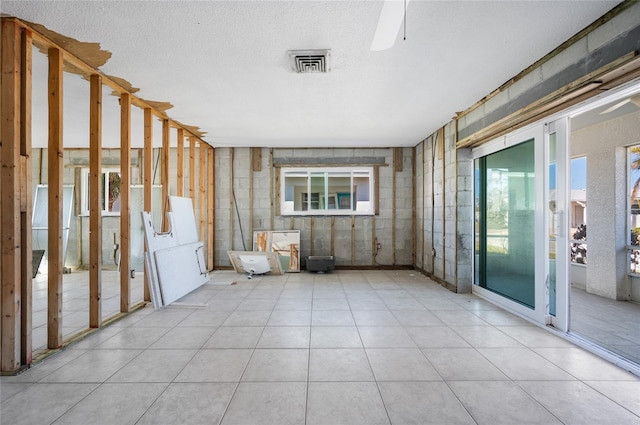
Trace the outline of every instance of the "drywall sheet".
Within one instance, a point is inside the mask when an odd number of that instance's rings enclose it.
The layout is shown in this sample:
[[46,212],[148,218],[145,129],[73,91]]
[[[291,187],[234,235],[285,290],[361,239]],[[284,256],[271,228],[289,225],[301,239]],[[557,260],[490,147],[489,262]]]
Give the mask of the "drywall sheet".
[[269,262],[271,269],[271,274],[278,275],[282,275],[282,270],[277,253],[273,252],[242,251],[228,251],[229,258],[237,273],[249,273],[249,271],[245,270],[242,266],[239,256],[262,256],[267,258]]
[[[130,264],[131,268],[138,272],[143,272],[145,259],[144,246],[144,241],[145,235],[141,212],[144,210],[144,185],[132,185],[130,192],[130,207],[131,229],[130,238],[131,250],[131,255]],[[152,188],[152,211],[162,211],[162,186],[155,184]],[[154,226],[159,227],[161,224],[161,214],[154,215]]]
[[202,242],[198,241],[192,243],[179,245],[165,249],[155,251],[155,259],[160,288],[164,305],[168,305],[201,286],[209,281],[209,277],[204,258]]
[[[142,220],[145,232],[145,236],[147,243],[147,252],[145,255],[145,260],[147,264],[149,275],[150,292],[154,308],[162,307],[167,304],[162,300],[162,294],[160,286],[157,267],[155,259],[155,252],[160,250],[174,247],[178,245],[177,240],[172,231],[160,233],[155,231],[153,224],[153,218],[149,212],[141,212]],[[168,213],[168,218],[172,229],[174,228],[173,217],[171,213]]]
[[172,228],[178,239],[178,245],[186,244],[199,241],[193,206],[193,202],[191,198],[172,196],[169,197],[170,206],[174,220]]

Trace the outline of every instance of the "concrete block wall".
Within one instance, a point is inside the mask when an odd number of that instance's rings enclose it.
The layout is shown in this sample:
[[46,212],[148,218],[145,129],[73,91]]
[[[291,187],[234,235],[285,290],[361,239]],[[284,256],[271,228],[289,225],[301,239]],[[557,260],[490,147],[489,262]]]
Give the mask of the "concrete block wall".
[[487,100],[477,105],[474,109],[466,111],[457,120],[458,141],[517,111],[617,59],[631,52],[640,51],[640,2],[623,2],[606,22],[600,25],[596,23],[581,36],[576,38],[561,50],[553,52],[538,61],[529,68],[489,95]]
[[[332,250],[338,266],[413,266],[413,187],[412,148],[404,148],[402,154],[402,171],[397,171],[395,177],[395,189],[393,181],[393,148],[362,149],[320,148],[307,149],[273,148],[261,148],[261,171],[252,171],[250,148],[216,148],[216,167],[215,171],[216,193],[215,223],[216,227],[216,267],[230,267],[227,250],[244,250],[240,233],[240,223],[244,233],[246,249],[252,249],[252,234],[254,230],[301,230],[301,257],[312,255],[330,255]],[[336,158],[336,167],[349,162],[347,158],[354,158],[355,163],[361,158],[384,158],[384,164],[378,167],[379,214],[375,216],[320,216],[278,216],[276,177],[278,170],[271,160],[272,156],[274,161],[295,158],[305,161],[315,158]],[[233,151],[233,182],[238,210],[230,202],[230,159]],[[382,246],[375,256],[375,240]],[[253,183],[253,199],[250,199],[251,189]],[[392,212],[395,201],[395,218]]]
[[[551,53],[487,96],[486,100],[476,105],[445,125],[445,146],[444,159],[438,159],[437,145],[433,141],[437,133],[432,134],[416,146],[416,186],[417,218],[416,235],[417,249],[416,267],[459,292],[470,292],[473,281],[474,210],[473,189],[473,162],[471,149],[455,149],[455,142],[463,139],[599,68],[633,51],[640,51],[640,2],[624,2],[602,23],[595,23],[579,37],[575,38],[562,49]],[[627,292],[628,285],[617,288],[619,298],[621,292]],[[435,256],[431,261],[431,248],[435,249]]]

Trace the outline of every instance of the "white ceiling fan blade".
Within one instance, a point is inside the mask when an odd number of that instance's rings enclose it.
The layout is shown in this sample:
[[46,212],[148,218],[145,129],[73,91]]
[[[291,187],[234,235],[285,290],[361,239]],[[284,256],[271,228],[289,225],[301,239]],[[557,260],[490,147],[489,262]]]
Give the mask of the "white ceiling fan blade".
[[385,0],[380,16],[372,44],[369,50],[376,51],[385,50],[393,46],[405,16],[405,6],[410,2],[408,0]]
[[630,102],[631,102],[631,98],[628,98],[612,106],[601,112],[600,111],[600,115],[608,114],[608,113],[612,112]]

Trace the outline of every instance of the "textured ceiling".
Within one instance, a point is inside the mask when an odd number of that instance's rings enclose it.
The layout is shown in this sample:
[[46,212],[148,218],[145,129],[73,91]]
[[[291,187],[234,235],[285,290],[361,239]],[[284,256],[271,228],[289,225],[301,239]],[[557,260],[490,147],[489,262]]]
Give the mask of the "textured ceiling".
[[[207,134],[203,139],[214,146],[314,147],[414,146],[446,122],[515,75],[615,6],[618,1],[410,1],[407,11],[406,40],[402,40],[402,29],[394,46],[381,52],[370,49],[383,1],[12,1],[2,0],[0,12],[43,25],[50,30],[83,42],[97,42],[113,55],[100,69],[107,74],[123,78],[139,89],[137,97],[173,103],[168,116],[184,124],[198,127]],[[325,74],[297,74],[292,71],[286,51],[293,49],[331,49],[331,71]],[[68,85],[65,98],[85,103],[87,94]]]

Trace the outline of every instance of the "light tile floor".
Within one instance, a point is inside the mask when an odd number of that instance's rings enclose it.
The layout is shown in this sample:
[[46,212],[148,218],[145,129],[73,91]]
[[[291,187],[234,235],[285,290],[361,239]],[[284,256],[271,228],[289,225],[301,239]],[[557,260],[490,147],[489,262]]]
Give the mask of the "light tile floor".
[[[62,309],[63,339],[66,340],[89,328],[89,315],[88,311],[89,301],[89,272],[84,270],[77,270],[68,274],[63,274],[63,282],[62,286],[63,304]],[[39,272],[32,281],[32,342],[34,355],[46,350],[47,338],[48,302],[48,274]],[[120,272],[113,270],[102,270],[101,312],[103,321],[120,313]],[[130,305],[135,305],[143,301],[143,273],[137,272],[134,279],[130,279],[131,291]],[[40,266],[41,270],[47,268]]]
[[571,327],[573,332],[596,343],[621,356],[629,359],[636,363],[640,364],[640,304],[627,301],[617,301],[591,294],[576,288],[571,288]]
[[415,424],[640,424],[640,379],[548,332],[469,294],[455,294],[412,271],[342,271],[321,276],[305,273],[247,279],[243,277],[233,286],[206,285],[183,299],[182,305],[158,310],[147,307],[74,344],[18,376],[0,378],[1,424],[278,424],[334,425]]

